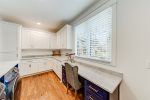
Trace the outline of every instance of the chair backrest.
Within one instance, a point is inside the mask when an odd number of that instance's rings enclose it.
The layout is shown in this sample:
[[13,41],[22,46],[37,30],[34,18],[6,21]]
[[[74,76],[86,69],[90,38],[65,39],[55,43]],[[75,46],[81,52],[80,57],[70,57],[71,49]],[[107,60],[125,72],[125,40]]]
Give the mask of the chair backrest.
[[71,67],[73,66],[69,65],[71,64],[65,63],[65,67],[66,73],[67,82],[76,90],[78,90],[80,88],[81,84],[78,79],[78,66]]

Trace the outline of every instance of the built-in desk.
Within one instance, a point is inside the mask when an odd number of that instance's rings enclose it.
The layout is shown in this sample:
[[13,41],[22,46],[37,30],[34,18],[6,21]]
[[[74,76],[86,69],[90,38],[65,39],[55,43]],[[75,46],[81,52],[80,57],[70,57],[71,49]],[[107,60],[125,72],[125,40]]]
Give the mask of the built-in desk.
[[[103,69],[94,67],[79,63],[75,63],[77,64],[70,64],[73,66],[78,66],[79,70],[78,71],[79,75],[84,79],[84,90],[85,100],[119,100],[119,86],[122,80],[122,74],[117,72],[113,72],[108,70]],[[66,78],[65,71],[65,67],[62,67],[62,80],[65,85],[66,83]]]

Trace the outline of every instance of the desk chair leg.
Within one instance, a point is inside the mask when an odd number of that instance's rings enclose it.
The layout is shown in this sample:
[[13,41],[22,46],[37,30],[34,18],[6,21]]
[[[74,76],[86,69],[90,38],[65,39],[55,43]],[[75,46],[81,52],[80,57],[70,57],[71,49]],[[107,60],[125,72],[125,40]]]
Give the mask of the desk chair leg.
[[67,90],[66,94],[68,94],[69,86],[67,82]]
[[77,99],[77,90],[75,90],[75,100]]

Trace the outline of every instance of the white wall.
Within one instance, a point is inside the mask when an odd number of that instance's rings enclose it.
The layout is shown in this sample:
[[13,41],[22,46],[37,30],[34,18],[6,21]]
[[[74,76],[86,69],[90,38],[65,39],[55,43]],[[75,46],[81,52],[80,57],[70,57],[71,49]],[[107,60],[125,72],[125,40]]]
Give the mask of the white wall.
[[146,59],[150,59],[150,45],[149,47],[150,39],[150,10],[149,12],[150,6],[150,0],[119,0],[117,6],[117,66],[116,68],[121,70],[124,74],[124,78],[123,82],[121,86],[121,97],[120,95],[121,100],[150,100],[150,69],[145,69],[145,61]]
[[[112,70],[122,72],[124,76],[124,78],[120,88],[120,100],[150,100],[150,69],[146,69],[145,67],[145,60],[150,60],[150,44],[149,46],[150,40],[150,0],[118,0],[117,5],[117,56],[117,62],[116,67],[101,65],[99,66],[101,67]],[[75,21],[71,23],[74,23],[78,20],[75,20]]]

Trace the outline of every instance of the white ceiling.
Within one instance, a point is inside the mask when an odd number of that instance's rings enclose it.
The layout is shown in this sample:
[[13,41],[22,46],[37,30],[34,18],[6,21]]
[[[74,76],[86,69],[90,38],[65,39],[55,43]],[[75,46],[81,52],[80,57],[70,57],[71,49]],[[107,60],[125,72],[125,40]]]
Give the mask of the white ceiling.
[[[54,31],[58,30],[63,25],[71,21],[75,18],[88,7],[97,1],[100,1],[98,0],[0,0],[0,17],[5,20],[21,24],[27,27],[38,28]],[[36,25],[37,21],[41,23],[41,25]]]

